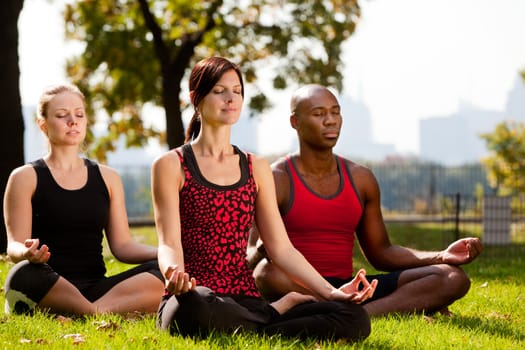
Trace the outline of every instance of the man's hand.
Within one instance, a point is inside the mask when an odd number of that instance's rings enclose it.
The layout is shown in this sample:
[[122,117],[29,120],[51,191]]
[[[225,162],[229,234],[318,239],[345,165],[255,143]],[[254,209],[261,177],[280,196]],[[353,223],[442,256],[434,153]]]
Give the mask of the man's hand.
[[379,282],[375,279],[370,283],[366,278],[366,272],[364,269],[360,269],[356,275],[353,280],[345,284],[338,289],[338,291],[342,292],[349,296],[347,300],[357,304],[361,303],[372,297],[374,293],[378,283]]
[[442,262],[448,264],[455,265],[459,265],[468,263],[475,259],[482,251],[483,247],[479,238],[468,237],[458,240],[449,245],[442,255]]

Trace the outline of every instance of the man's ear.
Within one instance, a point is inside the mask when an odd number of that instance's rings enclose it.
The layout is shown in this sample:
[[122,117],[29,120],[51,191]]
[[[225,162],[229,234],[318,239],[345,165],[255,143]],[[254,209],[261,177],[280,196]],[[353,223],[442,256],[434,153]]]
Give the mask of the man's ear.
[[296,113],[294,113],[290,115],[290,124],[293,129],[297,129],[297,118],[295,114]]

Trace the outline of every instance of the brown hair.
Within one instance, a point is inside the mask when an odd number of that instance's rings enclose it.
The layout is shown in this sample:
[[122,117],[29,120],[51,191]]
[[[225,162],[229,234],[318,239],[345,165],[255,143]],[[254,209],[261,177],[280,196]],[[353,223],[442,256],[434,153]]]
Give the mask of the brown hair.
[[192,70],[189,79],[189,89],[192,94],[192,103],[194,107],[194,113],[189,123],[185,136],[185,143],[189,142],[200,134],[201,118],[197,110],[197,107],[204,98],[212,89],[224,74],[225,73],[230,70],[234,70],[239,78],[241,86],[241,94],[244,98],[244,88],[242,76],[240,69],[238,66],[225,58],[221,57],[212,57],[201,60],[197,63]]
[[47,109],[50,101],[57,95],[63,92],[70,92],[78,95],[82,100],[85,104],[85,99],[84,95],[76,85],[64,83],[64,84],[53,85],[46,88],[41,95],[39,100],[38,111],[38,117],[47,118]]

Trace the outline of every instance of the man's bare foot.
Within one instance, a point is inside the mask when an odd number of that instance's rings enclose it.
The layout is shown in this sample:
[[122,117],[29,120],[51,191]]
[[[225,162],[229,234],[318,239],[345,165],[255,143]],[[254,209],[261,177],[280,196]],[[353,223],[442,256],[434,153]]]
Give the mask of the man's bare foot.
[[445,307],[441,309],[438,312],[442,315],[446,317],[450,317],[454,316],[454,313],[451,312],[448,308],[449,307]]

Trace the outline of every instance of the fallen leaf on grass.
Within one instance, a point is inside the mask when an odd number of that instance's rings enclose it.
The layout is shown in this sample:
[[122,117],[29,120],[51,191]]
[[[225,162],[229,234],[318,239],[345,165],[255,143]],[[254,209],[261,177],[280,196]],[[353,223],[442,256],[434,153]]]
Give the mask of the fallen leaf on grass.
[[67,334],[63,336],[64,339],[68,339],[71,338],[73,344],[79,344],[85,342],[85,339],[83,335],[78,333],[74,333],[76,334]]
[[124,318],[125,320],[130,321],[140,321],[144,319],[147,315],[146,313],[137,311],[133,311],[135,312],[130,312],[125,315]]
[[98,321],[100,322],[95,322],[93,323],[97,326],[96,329],[99,330],[114,330],[119,328],[119,325],[116,323],[112,321]]
[[72,322],[72,318],[61,315],[58,315],[56,318],[56,319],[58,322],[63,324],[66,323]]
[[[39,344],[46,344],[48,343],[45,339],[41,338],[39,338],[35,340],[34,343]],[[23,338],[18,341],[23,344],[29,344],[33,342],[32,340]]]
[[503,314],[496,312],[492,312],[488,314],[488,317],[496,318],[500,319],[504,319],[507,320],[511,318],[511,315],[507,314]]
[[427,323],[431,324],[434,323],[435,319],[432,317],[428,316],[424,315],[426,316],[423,316],[423,318],[426,322],[427,320]]
[[[352,343],[347,340],[348,339],[340,338],[342,339],[338,339],[336,342],[337,345],[343,346]],[[319,347],[319,349],[321,349],[320,345],[316,343]]]

